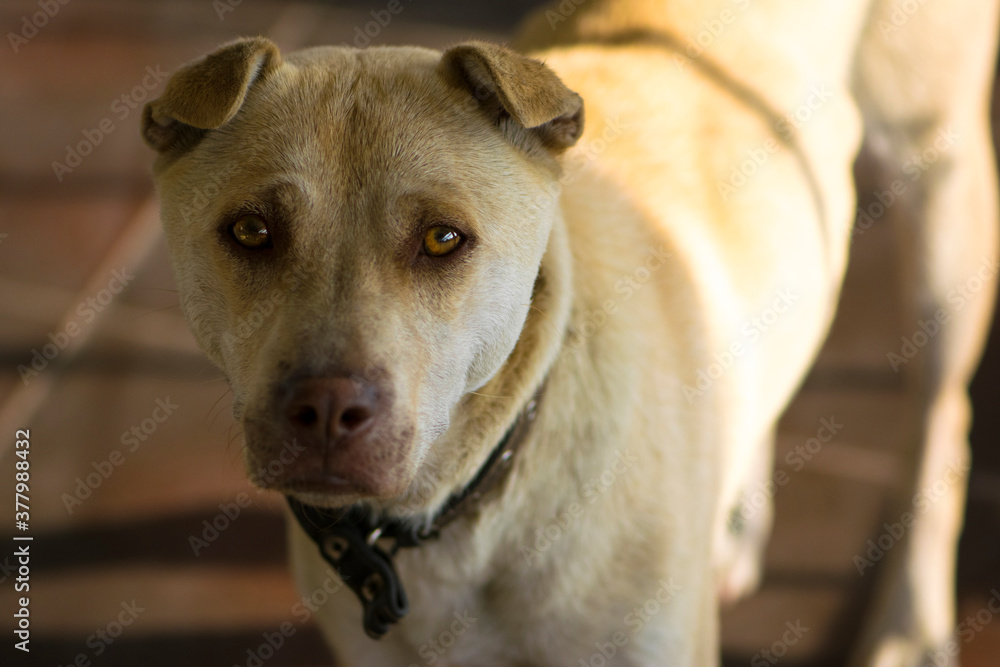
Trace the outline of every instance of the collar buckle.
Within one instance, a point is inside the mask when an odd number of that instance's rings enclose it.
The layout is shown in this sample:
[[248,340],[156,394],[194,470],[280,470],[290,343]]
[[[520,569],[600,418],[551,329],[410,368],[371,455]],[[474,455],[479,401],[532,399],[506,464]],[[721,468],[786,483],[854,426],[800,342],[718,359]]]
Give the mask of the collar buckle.
[[376,544],[383,531],[381,526],[370,526],[368,514],[353,509],[347,512],[337,512],[303,504],[291,497],[287,497],[289,504],[300,524],[317,544],[324,560],[332,566],[341,578],[354,592],[363,605],[363,625],[366,633],[375,640],[381,638],[392,625],[404,617],[409,609],[408,600],[392,561],[392,557]]

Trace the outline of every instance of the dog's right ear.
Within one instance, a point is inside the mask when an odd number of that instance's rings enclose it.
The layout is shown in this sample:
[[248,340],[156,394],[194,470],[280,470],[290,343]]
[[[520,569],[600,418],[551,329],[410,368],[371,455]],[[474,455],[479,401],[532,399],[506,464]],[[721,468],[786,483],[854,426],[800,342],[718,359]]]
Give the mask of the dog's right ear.
[[281,64],[280,52],[274,43],[263,37],[242,39],[225,45],[214,52],[181,68],[170,78],[162,95],[144,107],[142,118],[142,134],[147,144],[161,153],[190,148],[208,130],[216,129],[228,123],[240,109],[251,86]]

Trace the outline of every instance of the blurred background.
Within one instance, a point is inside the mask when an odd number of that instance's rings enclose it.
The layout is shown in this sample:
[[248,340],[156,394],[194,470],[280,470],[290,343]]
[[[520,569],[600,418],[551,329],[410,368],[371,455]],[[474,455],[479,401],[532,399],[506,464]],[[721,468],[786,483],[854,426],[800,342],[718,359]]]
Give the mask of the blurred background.
[[[9,513],[0,524],[1,665],[220,666],[301,667],[334,664],[286,570],[282,502],[247,485],[226,385],[198,351],[181,317],[157,219],[158,211],[149,174],[153,154],[139,139],[141,105],[160,94],[167,73],[237,35],[265,34],[286,50],[318,44],[417,44],[439,48],[470,38],[506,40],[534,0],[494,3],[405,0],[402,12],[383,25],[372,18],[386,2],[295,2],[219,0],[169,2],[6,0],[0,7],[0,151],[0,492]],[[893,517],[890,507],[914,439],[912,408],[905,382],[889,368],[885,355],[911,327],[901,315],[897,263],[886,216],[857,240],[838,321],[820,360],[781,425],[777,459],[815,435],[822,419],[835,416],[844,429],[776,493],[777,522],[761,591],[724,613],[723,643],[727,664],[747,664],[781,637],[787,623],[800,621],[811,629],[780,658],[786,665],[839,665],[864,620],[880,565],[860,576],[853,560]],[[961,645],[965,665],[1000,665],[1000,623],[982,623],[984,606],[1000,587],[1000,337],[996,330],[975,383],[974,462],[958,577],[959,620],[979,614],[981,626]],[[15,603],[14,534],[31,535],[31,661],[12,650]],[[30,428],[30,528],[22,533],[13,526],[14,432]]]

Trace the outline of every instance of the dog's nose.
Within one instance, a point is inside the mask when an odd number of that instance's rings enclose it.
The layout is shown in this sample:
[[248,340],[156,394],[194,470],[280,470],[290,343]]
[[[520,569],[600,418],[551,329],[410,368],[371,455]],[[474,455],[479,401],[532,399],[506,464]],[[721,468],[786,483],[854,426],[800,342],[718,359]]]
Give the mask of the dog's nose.
[[333,444],[346,439],[359,437],[372,428],[378,416],[378,391],[374,385],[359,379],[343,377],[302,379],[294,382],[288,395],[285,413],[287,423],[294,434],[301,436],[304,441],[318,441]]

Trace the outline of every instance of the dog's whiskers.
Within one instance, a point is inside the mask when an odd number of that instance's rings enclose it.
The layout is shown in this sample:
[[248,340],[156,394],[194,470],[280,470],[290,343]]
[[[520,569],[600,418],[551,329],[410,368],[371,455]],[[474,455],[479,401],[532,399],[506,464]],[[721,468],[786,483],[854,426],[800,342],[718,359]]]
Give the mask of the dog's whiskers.
[[212,378],[205,380],[200,380],[196,382],[191,382],[191,384],[205,384],[222,381],[226,381],[226,377],[223,375],[217,376],[219,377]]
[[134,322],[144,317],[161,312],[163,312],[177,308],[180,308],[180,304],[179,303],[164,307],[142,312],[129,320],[130,322]]
[[150,287],[146,287],[141,290],[150,291],[166,292],[170,293],[179,294],[179,290],[170,288]]
[[[233,453],[232,450],[233,443],[244,434],[240,424],[237,422],[233,422],[228,429],[226,449],[227,453]],[[236,458],[231,461],[234,465],[237,463]],[[235,433],[232,432],[236,429]]]
[[[227,380],[223,374],[212,378],[201,380],[184,380],[173,378],[162,378],[161,382],[168,383],[172,383],[184,386],[201,385]],[[148,380],[151,376],[148,374],[129,372],[127,376],[137,379]]]
[[510,399],[514,397],[512,396],[491,395],[473,391],[468,392],[468,393],[488,398],[495,398]]
[[[206,428],[206,421],[208,430],[214,425],[215,421],[222,412],[220,408],[217,412],[216,409],[224,398],[228,395],[232,393],[232,389],[229,386],[215,401],[209,409],[202,423],[202,428]],[[212,412],[216,412],[213,417]]]

